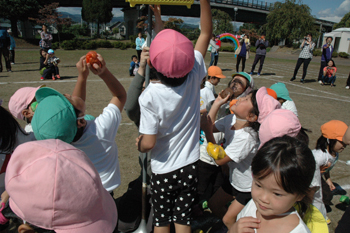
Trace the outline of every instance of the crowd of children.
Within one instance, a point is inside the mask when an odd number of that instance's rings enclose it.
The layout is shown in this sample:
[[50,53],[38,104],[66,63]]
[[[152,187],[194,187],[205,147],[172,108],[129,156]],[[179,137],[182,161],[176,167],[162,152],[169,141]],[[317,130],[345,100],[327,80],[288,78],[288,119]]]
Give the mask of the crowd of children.
[[[254,90],[254,80],[249,74],[242,72],[234,74],[226,89],[217,94],[214,88],[225,76],[215,64],[207,69],[204,61],[212,35],[212,20],[209,0],[200,0],[201,32],[194,49],[191,41],[179,32],[170,29],[156,30],[156,36],[149,47],[143,47],[139,59],[133,55],[128,74],[135,76],[128,92],[109,70],[102,56],[97,55],[101,65],[87,63],[84,55],[76,64],[78,77],[72,94],[64,94],[43,85],[36,87],[23,87],[16,91],[9,100],[8,111],[0,105],[0,164],[0,189],[1,193],[0,221],[1,229],[8,227],[10,222],[17,223],[18,232],[112,232],[125,231],[128,220],[137,228],[140,220],[135,221],[130,216],[140,209],[141,183],[139,178],[129,184],[129,189],[137,191],[138,200],[134,200],[129,191],[117,202],[113,197],[113,192],[121,183],[117,145],[115,139],[122,117],[121,113],[124,108],[139,129],[140,136],[136,137],[136,147],[142,153],[148,153],[150,166],[148,170],[152,211],[150,219],[154,233],[172,232],[171,225],[178,233],[190,233],[192,220],[201,214],[195,211],[201,203],[207,201],[212,214],[222,219],[221,232],[291,232],[295,233],[314,232],[328,232],[326,205],[330,204],[335,186],[330,177],[330,171],[338,161],[339,155],[350,142],[350,130],[344,122],[336,120],[329,121],[321,126],[321,135],[314,150],[309,150],[309,139],[299,121],[296,107],[284,83],[276,83],[269,88],[263,87]],[[111,100],[98,117],[90,119],[86,114],[86,85],[90,72],[102,79],[111,94]],[[51,49],[41,51],[41,69],[45,68],[42,78],[60,78],[57,66],[58,60]],[[146,63],[150,65],[151,82],[144,88]],[[224,151],[222,158],[212,156],[216,149]],[[15,118],[26,121],[26,128],[22,129]],[[337,232],[347,229],[345,217]],[[152,7],[158,24],[161,20],[159,12]]]

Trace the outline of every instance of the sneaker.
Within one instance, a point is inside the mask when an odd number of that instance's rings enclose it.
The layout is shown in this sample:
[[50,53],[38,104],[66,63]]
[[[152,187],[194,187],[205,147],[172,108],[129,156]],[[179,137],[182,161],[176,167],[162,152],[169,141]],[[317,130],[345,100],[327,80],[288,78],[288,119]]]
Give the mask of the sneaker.
[[322,81],[321,80],[318,81],[320,85],[321,83],[322,85]]
[[293,77],[289,80],[292,81],[293,81],[297,78]]
[[39,79],[43,81],[45,79],[42,77]]
[[257,76],[260,76],[260,73],[258,73]]
[[7,70],[7,72],[12,72],[12,70]]
[[60,75],[56,75],[57,80],[58,79],[61,79]]
[[11,65],[14,65],[16,63],[12,62],[11,61]]
[[56,80],[54,76],[52,76],[52,80]]
[[329,216],[326,216],[326,221],[327,225],[330,225],[331,224],[331,220],[327,217]]
[[348,86],[344,87],[347,89],[350,89],[350,87]]
[[334,84],[329,85],[332,87],[333,87],[337,86]]
[[304,79],[301,79],[300,81],[303,85],[304,83]]

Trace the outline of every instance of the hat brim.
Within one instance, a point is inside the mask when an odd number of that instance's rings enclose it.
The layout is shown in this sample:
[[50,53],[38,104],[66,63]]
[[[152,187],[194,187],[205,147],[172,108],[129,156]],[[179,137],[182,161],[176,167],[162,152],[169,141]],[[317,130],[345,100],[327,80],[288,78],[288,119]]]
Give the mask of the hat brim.
[[215,75],[215,77],[222,79],[226,78],[226,76],[224,75]]
[[238,72],[240,73],[236,73],[232,75],[232,79],[233,78],[237,76],[241,76],[245,78],[249,81],[250,84],[251,80],[251,76],[248,74],[244,72]]

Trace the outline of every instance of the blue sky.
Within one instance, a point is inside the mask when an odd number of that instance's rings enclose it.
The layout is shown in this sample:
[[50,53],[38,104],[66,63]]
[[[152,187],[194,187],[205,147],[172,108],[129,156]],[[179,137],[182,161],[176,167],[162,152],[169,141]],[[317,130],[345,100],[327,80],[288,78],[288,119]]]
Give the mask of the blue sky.
[[[311,13],[318,18],[327,20],[335,22],[339,22],[344,15],[350,11],[350,0],[304,0],[303,3],[309,5],[312,11]],[[59,7],[59,11],[63,12],[67,12],[73,14],[80,14],[82,8],[73,7],[67,8],[69,7]],[[199,19],[183,17],[183,19],[186,23],[195,24],[199,24]],[[123,16],[121,9],[114,8],[113,13],[115,17]],[[277,1],[275,0],[264,0],[267,2],[271,2],[272,3]]]

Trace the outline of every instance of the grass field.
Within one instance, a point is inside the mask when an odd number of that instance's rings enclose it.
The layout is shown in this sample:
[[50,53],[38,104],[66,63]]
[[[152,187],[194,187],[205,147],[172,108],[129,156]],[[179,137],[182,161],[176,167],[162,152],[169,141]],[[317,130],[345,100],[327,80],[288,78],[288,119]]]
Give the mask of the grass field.
[[[295,66],[298,55],[279,53],[268,53],[261,77],[253,76],[256,88],[263,86],[269,87],[276,82],[285,82],[292,98],[296,104],[302,126],[313,131],[310,135],[310,148],[314,149],[316,141],[320,135],[320,126],[326,122],[333,119],[341,120],[350,125],[350,90],[345,90],[345,82],[350,70],[350,61],[343,59],[335,59],[338,69],[336,87],[321,86],[316,82],[321,58],[316,56],[310,64],[306,84],[300,84],[299,80],[302,73],[302,67],[299,71],[297,81],[289,82]],[[27,49],[17,49],[16,54],[16,64],[12,66],[13,73],[5,72],[0,73],[0,96],[4,101],[3,107],[7,108],[9,98],[18,89],[25,86],[38,86],[43,83],[63,93],[72,93],[77,77],[76,63],[82,55],[84,55],[89,51],[79,50],[73,51],[57,50],[55,55],[61,59],[59,66],[62,80],[51,81],[53,80],[40,81],[39,66],[39,50]],[[134,124],[123,111],[123,119],[117,135],[116,140],[119,150],[119,157],[121,170],[122,184],[115,191],[115,197],[122,195],[126,190],[129,182],[139,176],[140,170],[138,163],[138,152],[135,146],[135,139],[138,133]],[[108,67],[128,91],[132,79],[128,74],[131,55],[136,54],[135,50],[98,49],[97,51],[105,58]],[[98,116],[109,102],[111,96],[106,86],[100,78],[90,73],[87,86],[87,114]],[[349,168],[345,163],[350,157],[350,151],[348,147],[340,154],[340,160],[331,173],[332,180],[336,183],[346,192],[350,191]],[[222,68],[225,75],[230,76],[235,70],[236,59],[232,53],[221,53],[218,66]],[[335,195],[329,216],[332,221],[330,228],[332,233],[343,213],[343,206],[339,205],[339,195]],[[225,78],[216,88],[217,92],[224,88],[231,78]],[[254,57],[254,53],[247,62],[245,71],[249,73]],[[206,55],[206,63],[208,66],[210,57]],[[23,127],[25,122],[20,122]]]

